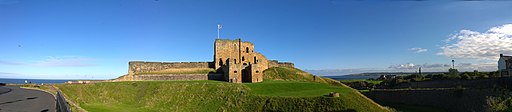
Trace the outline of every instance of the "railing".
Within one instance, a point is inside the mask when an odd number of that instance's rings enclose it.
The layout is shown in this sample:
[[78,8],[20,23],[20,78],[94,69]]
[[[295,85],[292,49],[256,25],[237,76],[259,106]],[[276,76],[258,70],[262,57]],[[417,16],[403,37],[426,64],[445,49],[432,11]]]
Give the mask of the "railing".
[[69,109],[69,105],[66,101],[64,97],[64,95],[63,97],[60,91],[58,91],[56,95],[56,102],[57,112],[71,112],[70,107]]

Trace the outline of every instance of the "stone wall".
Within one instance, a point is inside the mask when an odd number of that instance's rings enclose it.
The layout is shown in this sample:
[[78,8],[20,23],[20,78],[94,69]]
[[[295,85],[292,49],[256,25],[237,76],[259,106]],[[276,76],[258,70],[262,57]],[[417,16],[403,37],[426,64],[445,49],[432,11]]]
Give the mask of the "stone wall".
[[275,67],[289,67],[294,68],[294,64],[290,62],[280,62],[276,60],[269,60],[268,63],[268,68]]
[[157,74],[153,75],[149,74],[147,75],[136,75],[134,76],[134,80],[208,80],[208,78],[207,74]]
[[499,96],[510,93],[505,89],[512,87],[512,81],[510,77],[503,77],[501,78],[480,79],[472,80],[440,80],[432,81],[412,82],[408,84],[403,84],[398,86],[399,89],[378,89],[363,93],[368,97],[379,103],[397,103],[440,108],[448,111],[459,112],[478,112],[487,111],[487,96]]
[[486,96],[497,96],[496,92],[489,89],[426,89],[422,90],[420,89],[412,90],[403,89],[399,90],[372,90],[374,91],[363,93],[368,97],[377,102],[381,104],[389,103],[402,104],[414,105],[421,106],[427,106],[446,110],[452,112],[482,112],[486,110]]
[[134,61],[130,61],[129,63],[129,67],[128,74],[130,75],[134,75],[138,73],[146,72],[150,72],[159,71],[163,70],[177,68],[175,69],[190,68],[213,68],[213,62],[154,62]]
[[241,60],[238,58],[242,57],[240,56],[241,52],[240,48],[242,43],[240,39],[234,40],[217,39],[215,40],[214,49],[214,55],[215,69],[219,69],[222,66],[226,66],[228,62],[240,63]]
[[511,81],[509,77],[501,77],[503,78],[498,78],[478,79],[469,80],[457,79],[435,80],[431,81],[424,81],[416,82],[402,83],[392,88],[398,89],[396,88],[454,88],[458,87],[467,88],[474,88],[481,89],[479,88],[499,87],[497,86],[505,87],[509,86]]

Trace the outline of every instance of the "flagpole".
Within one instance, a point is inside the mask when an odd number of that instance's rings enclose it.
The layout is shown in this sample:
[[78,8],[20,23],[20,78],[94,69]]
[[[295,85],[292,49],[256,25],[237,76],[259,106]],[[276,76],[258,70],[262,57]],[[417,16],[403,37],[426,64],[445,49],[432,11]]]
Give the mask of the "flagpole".
[[220,39],[220,29],[221,27],[219,23],[218,26],[218,35],[217,39]]

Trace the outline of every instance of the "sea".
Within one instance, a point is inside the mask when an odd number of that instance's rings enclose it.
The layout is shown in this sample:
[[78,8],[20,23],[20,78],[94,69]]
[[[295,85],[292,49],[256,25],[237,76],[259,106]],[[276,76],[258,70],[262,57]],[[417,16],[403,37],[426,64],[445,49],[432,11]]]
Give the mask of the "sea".
[[4,78],[0,78],[0,83],[13,84],[25,84],[25,80],[28,82],[32,83],[33,84],[57,84],[66,83],[68,81],[72,81],[74,80],[59,79],[12,79]]
[[378,78],[378,76],[362,76],[346,75],[342,75],[340,76],[322,76],[325,77],[330,78],[336,80],[363,80],[371,78],[375,78],[374,79]]

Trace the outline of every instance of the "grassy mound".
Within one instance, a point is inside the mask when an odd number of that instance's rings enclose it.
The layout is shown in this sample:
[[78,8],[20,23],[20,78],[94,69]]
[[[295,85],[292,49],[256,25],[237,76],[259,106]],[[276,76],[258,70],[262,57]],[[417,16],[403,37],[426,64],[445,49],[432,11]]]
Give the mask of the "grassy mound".
[[273,67],[263,71],[264,75],[264,80],[289,80],[308,81],[313,82],[315,81],[315,77],[312,75],[308,73],[296,68],[284,67]]
[[247,92],[247,88],[243,85],[226,83],[215,81],[137,81],[135,82],[118,82],[102,83],[78,85],[58,85],[59,88],[75,102],[83,108],[91,112],[100,111],[100,112],[107,111],[170,111],[208,111],[217,110],[219,111],[226,110],[233,108],[237,109],[234,104],[238,102],[234,102],[240,99],[240,96]]
[[254,83],[244,84],[247,86],[251,89],[251,93],[256,94],[254,95],[273,96],[280,96],[303,97],[314,97],[326,95],[331,92],[337,92],[342,94],[343,95],[348,94],[352,90],[348,88],[343,88],[338,86],[334,86],[321,83],[309,82],[289,81],[271,80],[267,80],[261,83]]
[[313,82],[324,83],[333,85],[338,86],[346,87],[349,88],[349,87],[343,84],[338,81],[328,78],[324,78],[320,76],[315,76],[309,73],[296,68],[284,67],[273,67],[263,71],[264,75],[264,80],[277,80],[294,81]]
[[[283,79],[267,79],[261,83],[236,84],[218,81],[144,81],[122,82],[110,82],[90,84],[74,85],[58,85],[59,88],[72,100],[83,108],[91,112],[100,111],[178,111],[350,111],[377,112],[388,111],[369,100],[358,92],[339,83],[331,80],[321,78],[311,79],[306,78],[308,74],[297,69],[289,68],[276,68],[279,69],[286,69],[276,73],[286,72],[288,73],[295,72],[287,70],[298,70],[294,73],[305,73],[304,77],[287,76],[293,78]],[[334,98],[323,96],[335,91],[341,93],[340,97]],[[299,78],[303,80],[290,80]],[[264,72],[266,76],[270,72]],[[289,75],[297,75],[295,74],[286,74]]]

